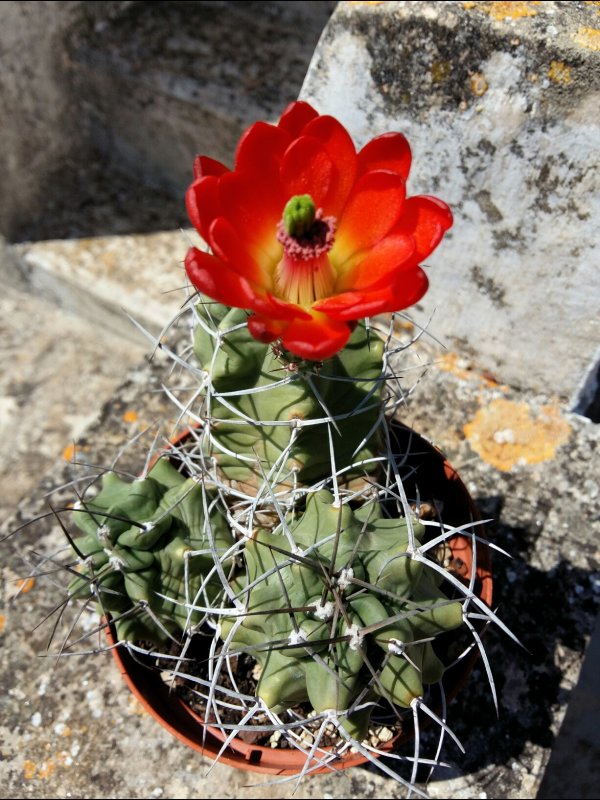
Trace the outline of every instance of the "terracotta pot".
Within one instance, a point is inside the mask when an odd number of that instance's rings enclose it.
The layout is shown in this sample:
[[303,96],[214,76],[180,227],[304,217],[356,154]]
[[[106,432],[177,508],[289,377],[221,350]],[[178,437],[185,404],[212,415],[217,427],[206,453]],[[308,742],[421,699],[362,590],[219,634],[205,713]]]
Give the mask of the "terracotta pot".
[[[183,743],[211,759],[217,758],[226,736],[218,729],[208,724],[163,682],[155,668],[151,669],[124,647],[113,647],[111,652],[127,684],[140,703],[158,722]],[[408,496],[418,484],[420,497],[433,499],[442,510],[441,517],[445,525],[456,527],[478,519],[478,512],[466,488],[455,470],[439,450],[413,431],[396,423],[393,427],[394,449],[404,465],[410,463],[410,475],[402,480]],[[219,757],[219,761],[230,766],[262,773],[285,775],[299,774],[305,763],[305,755],[297,749],[280,749],[247,743],[235,736]],[[473,568],[471,538],[458,535],[449,541],[450,557],[449,569],[465,583],[469,582]],[[478,656],[478,649],[474,647],[467,656],[445,672],[443,681],[446,698],[452,700],[466,680]],[[478,548],[474,593],[490,607],[492,600],[492,580],[489,548],[482,545]],[[363,764],[368,760],[360,754],[349,753],[325,766],[311,770],[311,774]],[[387,751],[412,738],[412,730],[401,734],[381,748]],[[115,631],[109,621],[106,631],[109,642],[115,644]],[[187,436],[185,431],[173,443],[179,443]],[[484,536],[482,527],[477,526],[477,535]],[[452,637],[451,631],[438,638]]]

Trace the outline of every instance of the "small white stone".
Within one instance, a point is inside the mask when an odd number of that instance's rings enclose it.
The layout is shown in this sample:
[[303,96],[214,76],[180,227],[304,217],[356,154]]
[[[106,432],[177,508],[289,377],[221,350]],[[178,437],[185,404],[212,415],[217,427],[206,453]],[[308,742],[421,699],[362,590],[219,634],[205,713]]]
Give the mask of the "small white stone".
[[392,740],[394,735],[392,730],[386,727],[382,727],[377,730],[377,735],[380,742],[386,743]]
[[36,712],[32,715],[31,720],[31,724],[35,727],[40,727],[42,723],[42,716],[40,712]]
[[501,444],[510,444],[514,443],[515,439],[513,430],[509,428],[504,428],[506,429],[499,430],[495,432],[493,438],[496,443]]

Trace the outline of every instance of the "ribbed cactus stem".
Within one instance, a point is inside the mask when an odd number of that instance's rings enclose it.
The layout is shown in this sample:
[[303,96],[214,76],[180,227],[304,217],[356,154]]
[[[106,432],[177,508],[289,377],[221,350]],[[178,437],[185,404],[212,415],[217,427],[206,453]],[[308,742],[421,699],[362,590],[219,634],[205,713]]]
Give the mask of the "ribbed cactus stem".
[[104,474],[100,494],[73,511],[74,522],[83,534],[73,540],[80,559],[80,575],[72,581],[69,590],[72,597],[89,598],[91,594],[96,598],[99,613],[112,615],[119,638],[127,641],[148,640],[160,644],[170,636],[179,636],[199,623],[205,614],[190,609],[190,604],[204,605],[215,600],[223,591],[221,580],[215,573],[213,553],[223,556],[232,545],[232,536],[222,516],[217,513],[206,515],[201,486],[193,479],[182,476],[167,458],[160,458],[145,478],[128,482],[111,473]]
[[[338,507],[331,493],[325,490],[309,495],[304,513],[289,528],[300,553],[291,550],[281,528],[274,532],[259,529],[245,547],[246,574],[233,582],[247,614],[236,630],[228,647],[251,653],[263,667],[257,694],[276,713],[299,702],[309,701],[316,712],[335,711],[351,735],[364,734],[369,715],[351,713],[352,705],[367,684],[370,699],[382,698],[397,706],[408,708],[414,698],[423,696],[423,685],[439,681],[443,668],[429,641],[421,641],[462,624],[462,603],[448,600],[424,562],[410,557],[407,519],[386,519],[377,505],[366,505],[354,512],[347,504]],[[226,639],[233,628],[233,617],[221,621],[221,636]],[[417,541],[421,540],[425,529],[417,520],[410,521]],[[367,658],[377,671],[374,676],[367,666]]]
[[[263,483],[264,476],[275,468],[278,478],[272,482],[282,488],[309,484],[331,477],[332,461],[344,481],[375,470],[372,460],[377,454],[381,443],[376,424],[381,408],[381,390],[383,382],[383,343],[376,337],[370,337],[363,325],[358,325],[344,350],[321,365],[313,362],[298,362],[275,346],[259,343],[248,332],[245,312],[214,304],[197,306],[199,324],[196,329],[194,347],[198,361],[208,375],[202,407],[197,414],[205,420],[207,447],[223,475],[251,494]],[[330,427],[332,448],[328,447]]]

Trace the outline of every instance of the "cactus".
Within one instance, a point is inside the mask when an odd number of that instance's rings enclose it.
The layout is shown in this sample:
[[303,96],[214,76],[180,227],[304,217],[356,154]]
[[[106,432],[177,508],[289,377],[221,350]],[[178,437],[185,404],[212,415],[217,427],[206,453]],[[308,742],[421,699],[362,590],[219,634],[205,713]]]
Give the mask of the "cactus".
[[[332,444],[337,471],[347,469],[346,479],[369,471],[362,463],[373,458],[381,446],[380,434],[376,426],[381,406],[381,390],[384,378],[382,361],[383,343],[378,337],[369,336],[363,324],[357,326],[344,350],[321,365],[294,360],[290,355],[255,340],[247,330],[245,312],[216,304],[199,304],[197,308],[198,322],[194,338],[194,352],[207,377],[203,407],[197,414],[210,425],[210,443],[208,447],[224,476],[246,491],[255,493],[266,475],[277,465],[278,483],[283,488],[299,484],[309,485],[331,475],[331,454],[327,442],[327,428],[323,418],[328,415],[335,421]],[[318,423],[294,427],[293,420]]]
[[[221,753],[233,737],[220,715],[237,709],[241,727],[260,715],[259,727],[285,733],[290,745],[307,752],[305,771],[316,761],[329,766],[351,746],[370,758],[362,744],[376,707],[411,713],[416,726],[421,705],[432,719],[436,714],[425,705],[429,685],[441,683],[446,667],[436,651],[435,638],[461,626],[481,645],[475,626],[483,619],[499,622],[474,591],[442,568],[434,550],[457,533],[440,519],[421,521],[418,489],[409,501],[400,473],[412,468],[393,452],[390,421],[404,399],[390,360],[403,346],[395,347],[395,313],[387,330],[367,316],[409,307],[424,295],[428,282],[420,265],[453,222],[446,204],[427,196],[405,197],[410,154],[405,138],[395,133],[375,139],[357,155],[346,131],[334,120],[301,103],[290,106],[279,127],[258,123],[242,139],[233,172],[211,159],[199,157],[187,199],[190,218],[214,253],[189,248],[185,271],[199,293],[188,301],[193,355],[159,343],[183,372],[169,396],[195,427],[142,477],[130,483],[108,471],[96,498],[84,500],[71,512],[79,533],[70,539],[79,561],[69,587],[69,600],[94,601],[98,610],[113,619],[121,647],[162,649],[153,664],[164,672],[176,661],[174,675],[204,701],[204,719],[228,736]],[[236,689],[236,657],[242,652],[255,659],[260,670],[255,699]],[[295,731],[312,715],[317,729],[309,752]],[[337,746],[325,754],[319,743],[330,721],[341,737]],[[187,655],[193,641],[205,643],[202,674]],[[411,782],[420,756],[416,751]]]
[[232,544],[232,536],[221,514],[207,512],[202,486],[191,478],[184,478],[166,458],[160,458],[144,479],[127,482],[110,472],[103,476],[101,492],[92,500],[79,505],[73,513],[75,523],[83,534],[74,539],[73,546],[81,560],[81,573],[70,583],[69,592],[72,598],[96,597],[99,612],[113,616],[119,638],[125,641],[145,640],[160,644],[200,623],[204,614],[189,607],[193,604],[211,604],[222,592],[222,584],[215,572],[215,563],[228,570],[228,560],[220,561]]
[[[397,706],[408,708],[412,700],[423,696],[423,684],[439,682],[444,669],[428,638],[462,624],[462,603],[448,600],[422,562],[410,558],[407,520],[383,518],[378,504],[366,504],[354,513],[347,505],[337,506],[330,492],[323,490],[309,496],[305,510],[288,532],[258,530],[245,547],[246,574],[234,582],[239,599],[243,599],[246,614],[239,625],[232,616],[221,623],[221,635],[231,649],[249,652],[263,667],[256,694],[276,713],[306,700],[317,713],[335,710],[349,733],[361,741],[368,727],[368,716],[352,711],[360,696],[365,703],[364,684],[370,685],[367,700],[382,698]],[[419,542],[425,530],[415,519],[412,524],[415,537]],[[366,655],[376,671],[369,675]]]

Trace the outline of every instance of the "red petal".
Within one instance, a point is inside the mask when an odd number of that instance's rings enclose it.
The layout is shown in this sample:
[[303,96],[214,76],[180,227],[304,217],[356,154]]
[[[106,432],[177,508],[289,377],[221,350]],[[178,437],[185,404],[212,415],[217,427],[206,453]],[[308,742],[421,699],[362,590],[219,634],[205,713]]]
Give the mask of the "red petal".
[[251,308],[255,297],[255,294],[246,280],[234,272],[218,258],[191,247],[186,256],[185,263],[186,272],[191,283],[202,293],[213,299],[226,305],[242,308]]
[[247,322],[248,330],[255,339],[263,343],[269,343],[280,337],[285,325],[271,319],[265,318],[254,314],[249,317]]
[[327,213],[325,205],[335,177],[335,171],[334,164],[319,140],[313,137],[302,136],[294,141],[287,149],[281,162],[280,175],[284,190],[287,199],[295,195],[309,194],[318,208],[324,208]]
[[267,292],[264,308],[269,310],[263,312],[276,319],[301,319],[308,320],[312,318],[310,313],[300,306],[280,299]]
[[336,291],[358,291],[377,287],[384,282],[388,283],[393,281],[397,272],[414,266],[415,262],[414,256],[415,248],[413,236],[398,234],[386,236],[371,249],[351,260],[353,265],[345,267],[343,272],[336,284]]
[[362,175],[375,170],[387,170],[398,173],[406,182],[409,174],[411,163],[411,152],[409,144],[403,134],[391,132],[384,134],[373,139],[362,148],[358,155],[358,174]]
[[396,311],[409,307],[419,301],[427,291],[428,285],[428,278],[420,267],[416,268],[400,272],[393,284],[383,289],[359,292],[347,292],[319,301],[313,305],[313,309],[325,313],[333,319],[344,321],[356,320],[363,317],[385,312]]
[[260,264],[252,257],[251,250],[242,246],[235,228],[224,217],[219,217],[212,224],[209,230],[209,240],[214,253],[234,271],[239,275],[267,290],[271,288],[271,275],[267,269],[262,269]]
[[296,101],[288,105],[281,116],[278,125],[278,127],[284,130],[293,138],[300,136],[305,126],[313,119],[318,116],[318,113],[311,105],[304,101]]
[[328,315],[333,319],[351,321],[385,310],[380,307],[391,299],[390,288],[372,292],[363,292],[349,291],[318,301],[312,305],[315,310]]
[[281,246],[276,238],[277,225],[281,218],[286,199],[277,183],[264,183],[246,174],[228,173],[219,180],[219,195],[222,211],[221,216],[225,216],[235,229],[240,240],[244,245],[252,248],[253,257],[259,258],[258,251],[263,252],[260,261],[264,257],[274,265],[281,255]]
[[367,173],[357,181],[348,200],[338,227],[335,243],[330,256],[333,263],[340,266],[357,252],[370,248],[387,235],[399,219],[404,204],[405,194],[405,185],[403,179],[393,172],[378,171]]
[[193,166],[194,178],[196,179],[210,175],[218,176],[228,171],[228,168],[220,162],[207,156],[199,155],[195,158]]
[[350,335],[350,329],[348,325],[328,318],[325,314],[315,314],[310,321],[293,321],[285,329],[282,336],[282,342],[285,348],[304,359],[320,361],[333,356],[344,347]]
[[356,151],[350,135],[337,119],[330,116],[320,116],[310,122],[305,128],[304,135],[314,137],[319,140],[334,165],[335,171],[334,178],[328,194],[323,203],[323,207],[326,213],[339,217],[355,181],[357,165]]
[[269,175],[277,175],[279,163],[289,142],[289,138],[284,131],[273,125],[261,121],[250,126],[240,139],[236,152],[235,161],[235,171],[245,171],[262,176],[263,181]]
[[213,220],[219,214],[220,204],[218,188],[219,179],[214,176],[208,176],[195,180],[188,189],[186,195],[186,207],[189,218],[204,240],[208,242],[208,231]]
[[444,234],[453,224],[452,214],[448,206],[438,198],[427,196],[413,196],[406,201],[402,217],[393,232],[405,233],[414,237],[416,252],[416,261],[421,262],[430,255],[440,242]]

